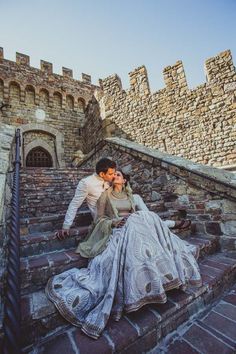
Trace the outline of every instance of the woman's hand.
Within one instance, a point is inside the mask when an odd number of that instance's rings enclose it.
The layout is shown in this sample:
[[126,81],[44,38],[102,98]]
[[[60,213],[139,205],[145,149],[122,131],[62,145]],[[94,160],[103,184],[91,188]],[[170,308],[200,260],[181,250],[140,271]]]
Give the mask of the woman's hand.
[[116,219],[112,221],[112,227],[115,228],[120,228],[124,226],[127,219],[128,218],[123,218],[118,220]]

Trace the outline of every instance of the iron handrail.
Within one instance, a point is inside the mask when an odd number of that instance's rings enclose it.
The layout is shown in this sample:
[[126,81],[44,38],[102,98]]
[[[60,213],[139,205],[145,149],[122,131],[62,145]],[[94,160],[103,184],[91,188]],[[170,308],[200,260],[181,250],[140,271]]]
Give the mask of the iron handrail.
[[6,279],[6,292],[4,310],[3,330],[4,334],[3,351],[4,354],[21,354],[20,335],[21,311],[20,302],[20,224],[19,203],[20,199],[19,195],[20,191],[19,189],[20,185],[20,166],[21,162],[20,153],[20,147],[21,143],[20,138],[20,129],[17,129],[15,137],[16,143],[15,159],[14,164],[13,186],[12,190],[11,209],[10,229],[8,245],[8,253]]

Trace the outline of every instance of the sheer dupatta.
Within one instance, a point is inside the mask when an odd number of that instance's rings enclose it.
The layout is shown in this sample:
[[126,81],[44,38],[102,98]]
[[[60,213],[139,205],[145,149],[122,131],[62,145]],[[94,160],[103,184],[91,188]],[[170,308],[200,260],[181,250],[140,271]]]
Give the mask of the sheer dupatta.
[[[112,233],[112,225],[114,221],[118,221],[122,218],[119,217],[117,208],[114,205],[111,197],[112,187],[111,187],[104,192],[103,192],[98,200],[97,205],[97,213],[95,221],[91,227],[91,229],[84,241],[80,242],[75,252],[86,258],[92,258],[101,253],[105,249],[110,236]],[[130,200],[132,208],[132,212],[135,212],[135,204],[131,189],[130,189],[129,184],[126,189],[128,199]]]

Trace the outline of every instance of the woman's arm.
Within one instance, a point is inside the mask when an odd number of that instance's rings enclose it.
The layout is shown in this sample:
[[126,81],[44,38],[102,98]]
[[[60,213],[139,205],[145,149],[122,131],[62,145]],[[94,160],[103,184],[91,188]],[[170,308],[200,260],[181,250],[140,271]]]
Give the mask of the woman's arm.
[[146,205],[143,200],[141,196],[137,194],[134,194],[133,196],[136,209],[136,210],[149,211],[148,207]]
[[[135,205],[137,209],[138,210],[145,211],[149,211],[149,210],[143,200],[138,194],[134,194],[133,197],[134,197]],[[162,221],[165,225],[166,226],[169,228],[171,228],[175,226],[175,221],[173,220],[165,220],[163,221],[162,219]]]

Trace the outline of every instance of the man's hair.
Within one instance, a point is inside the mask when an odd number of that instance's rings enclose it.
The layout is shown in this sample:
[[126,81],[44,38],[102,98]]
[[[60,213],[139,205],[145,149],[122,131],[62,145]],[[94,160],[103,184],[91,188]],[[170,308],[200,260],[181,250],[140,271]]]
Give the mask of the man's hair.
[[107,173],[108,169],[110,168],[114,169],[116,168],[116,164],[115,161],[113,161],[108,158],[103,158],[99,160],[96,165],[96,173],[99,174],[101,172]]

